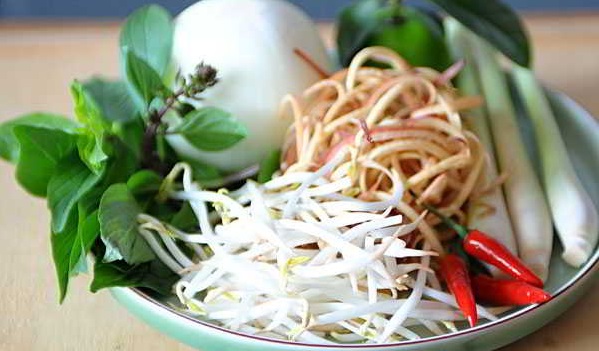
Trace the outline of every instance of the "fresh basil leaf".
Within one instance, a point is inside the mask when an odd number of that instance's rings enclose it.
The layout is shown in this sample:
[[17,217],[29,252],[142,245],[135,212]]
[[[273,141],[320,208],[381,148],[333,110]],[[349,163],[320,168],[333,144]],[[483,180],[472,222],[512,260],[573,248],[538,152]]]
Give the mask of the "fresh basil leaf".
[[53,258],[59,286],[59,300],[61,304],[63,302],[67,292],[69,280],[71,275],[71,254],[77,238],[77,212],[72,212],[69,217],[65,228],[60,233],[54,232],[51,235],[51,242]]
[[127,182],[127,186],[131,192],[134,196],[150,194],[155,194],[158,192],[163,181],[163,178],[154,171],[146,170],[141,170],[131,176]]
[[513,61],[523,66],[530,66],[530,49],[527,34],[521,21],[516,13],[507,5],[498,0],[488,0],[484,1],[476,0],[428,0],[440,7],[479,36],[485,39],[492,45]]
[[123,261],[118,261],[107,263],[97,260],[94,269],[94,277],[89,289],[94,293],[104,288],[119,287],[129,287],[146,288],[167,296],[172,292],[172,287],[180,278],[171,271],[159,260],[154,260],[150,262],[134,266],[132,266]]
[[125,73],[130,89],[135,93],[136,99],[136,103],[141,111],[145,111],[155,98],[163,96],[167,94],[168,90],[162,81],[159,74],[145,61],[137,56],[133,51],[126,51],[125,56]]
[[275,150],[270,153],[261,161],[259,171],[257,178],[259,183],[265,183],[272,179],[273,174],[280,169],[281,150]]
[[101,237],[106,246],[115,249],[126,262],[130,264],[137,264],[151,261],[155,256],[153,252],[142,236],[138,232],[137,225],[137,217],[142,211],[125,183],[112,184],[104,193],[100,202],[99,211],[99,217],[101,233]]
[[120,40],[121,53],[124,60],[127,55],[127,51],[131,52],[141,59],[146,62],[161,76],[165,75],[171,57],[174,27],[171,15],[163,8],[157,5],[149,5],[140,8],[134,12],[129,16],[120,33]]
[[208,183],[216,182],[222,179],[222,175],[216,167],[206,163],[195,160],[187,159],[182,160],[189,164],[192,169],[193,179],[203,184]]
[[177,206],[171,202],[167,202],[155,201],[155,196],[153,196],[144,203],[144,213],[150,213],[154,217],[159,220],[163,222],[170,223],[174,217],[181,208]]
[[78,139],[77,144],[80,156],[84,163],[95,173],[100,173],[108,157],[108,148],[104,141],[106,131],[110,129],[110,124],[104,119],[101,111],[97,104],[86,90],[81,83],[75,81],[71,87],[71,91],[75,106],[75,114],[79,122],[83,124],[85,128],[81,128],[81,134]]
[[387,0],[362,0],[355,2],[342,10],[338,17],[338,27],[337,44],[339,59],[343,67],[348,66],[352,59],[358,51],[365,47],[368,39],[372,34],[376,32],[381,25],[384,18],[388,16],[388,11],[386,8]]
[[188,202],[184,202],[180,210],[175,214],[170,222],[171,225],[181,230],[193,230],[199,228],[199,223],[197,218],[191,207]]
[[67,134],[77,134],[78,124],[74,121],[62,116],[46,113],[32,113],[8,121],[4,123],[0,124],[0,157],[12,163],[17,163],[20,151],[20,145],[13,131],[15,126],[27,126],[63,132]]
[[96,210],[86,216],[87,211],[80,208],[79,211],[79,222],[77,230],[77,236],[74,242],[70,257],[69,265],[71,274],[87,273],[87,263],[86,259],[87,255],[90,251],[93,244],[100,234],[100,228],[98,218],[98,211]]
[[16,177],[19,183],[30,193],[37,196],[46,196],[48,184],[56,169],[58,162],[75,148],[75,143],[76,137],[59,130],[55,130],[23,125],[18,125],[13,127],[13,133],[19,144],[20,154],[16,169]]
[[130,95],[126,84],[121,81],[111,81],[96,77],[83,83],[83,87],[90,95],[97,104],[104,118],[109,121],[114,122],[126,122],[134,120],[138,118],[137,109],[133,100]]
[[102,178],[102,173],[93,173],[89,169],[79,158],[77,154],[73,153],[63,159],[58,163],[56,171],[48,183],[48,203],[52,216],[52,232],[62,232],[66,225],[67,220],[72,212],[76,212],[76,203]]
[[193,145],[200,149],[208,151],[217,151],[226,149],[234,145],[247,136],[247,129],[227,112],[214,107],[205,107],[191,112],[185,117],[182,123],[168,132],[182,135]]
[[141,153],[144,131],[145,133],[145,122],[141,119],[136,119],[126,123],[120,124],[115,124],[113,127],[113,133],[118,136],[121,141],[131,152],[138,161],[141,157]]
[[119,139],[115,138],[110,138],[109,141],[113,151],[111,157],[106,165],[106,170],[104,179],[102,180],[102,184],[105,189],[113,184],[126,182],[129,177],[136,172],[139,167],[139,159],[125,143]]
[[70,278],[78,273],[82,270],[86,255],[90,250],[93,243],[99,234],[99,227],[97,217],[97,211],[89,213],[90,209],[83,206],[79,206],[79,211],[74,211],[70,214],[65,228],[60,232],[52,232],[51,237],[52,252],[59,285],[59,299],[62,304],[66,295]]
[[71,275],[88,272],[87,262],[86,258],[96,240],[99,236],[100,231],[98,217],[98,208],[101,196],[105,190],[102,185],[97,185],[89,191],[86,195],[81,198],[77,204],[78,215],[77,238],[71,254],[70,265]]

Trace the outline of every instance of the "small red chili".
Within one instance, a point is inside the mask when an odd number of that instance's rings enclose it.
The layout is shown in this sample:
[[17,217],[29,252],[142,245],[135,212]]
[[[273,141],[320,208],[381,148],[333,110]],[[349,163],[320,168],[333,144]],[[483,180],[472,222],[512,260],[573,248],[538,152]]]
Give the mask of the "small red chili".
[[524,264],[518,257],[514,255],[502,244],[493,238],[477,230],[470,230],[440,213],[438,210],[431,206],[424,204],[422,205],[442,220],[447,225],[455,230],[462,240],[462,247],[467,254],[475,258],[492,265],[514,278],[538,287],[543,287],[543,281]]
[[500,269],[500,270],[516,279],[523,281],[537,287],[543,287],[543,281],[536,275],[517,257],[510,252],[505,246],[489,236],[477,230],[471,230],[463,239],[463,247],[466,253],[480,260],[488,263]]
[[458,255],[452,254],[447,254],[441,259],[440,270],[443,277],[450,291],[454,296],[459,307],[468,321],[471,327],[477,324],[478,317],[474,295],[471,287],[468,269],[465,262]]
[[477,300],[501,306],[520,306],[545,302],[551,299],[551,295],[544,290],[521,281],[501,279],[493,279],[487,276],[481,275],[471,278],[472,287]]

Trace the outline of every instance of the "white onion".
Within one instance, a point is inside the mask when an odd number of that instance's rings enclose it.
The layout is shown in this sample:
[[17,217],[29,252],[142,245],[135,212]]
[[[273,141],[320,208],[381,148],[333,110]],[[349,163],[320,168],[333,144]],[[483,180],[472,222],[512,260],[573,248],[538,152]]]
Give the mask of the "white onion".
[[280,147],[289,121],[277,117],[279,103],[285,94],[300,93],[321,77],[294,53],[295,48],[301,49],[323,68],[328,69],[330,65],[324,45],[312,21],[300,10],[288,2],[279,0],[203,0],[187,8],[176,18],[173,53],[173,60],[183,75],[188,76],[201,61],[218,68],[219,84],[203,93],[204,100],[197,105],[215,106],[230,112],[247,127],[249,134],[247,138],[232,148],[221,152],[209,152],[196,149],[184,139],[178,136],[172,136],[167,139],[179,155],[213,164],[226,171],[235,171],[259,162],[269,152]]

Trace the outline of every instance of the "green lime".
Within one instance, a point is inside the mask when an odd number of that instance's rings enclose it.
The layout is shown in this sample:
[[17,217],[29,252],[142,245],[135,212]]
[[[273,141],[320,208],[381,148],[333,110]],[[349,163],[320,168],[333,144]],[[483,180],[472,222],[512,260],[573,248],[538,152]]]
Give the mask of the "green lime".
[[421,66],[432,67],[440,71],[444,70],[450,65],[450,61],[447,49],[440,30],[436,30],[434,20],[430,18],[425,14],[416,9],[411,8],[401,7],[395,13],[384,20],[377,30],[370,34],[365,43],[368,46],[385,46],[397,52],[405,58],[408,62],[414,66]]

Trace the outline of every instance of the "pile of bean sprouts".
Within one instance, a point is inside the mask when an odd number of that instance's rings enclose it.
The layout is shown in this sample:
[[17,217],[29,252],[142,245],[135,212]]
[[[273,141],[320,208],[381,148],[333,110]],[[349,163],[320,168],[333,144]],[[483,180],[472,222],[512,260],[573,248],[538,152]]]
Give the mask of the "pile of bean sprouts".
[[[298,97],[288,96],[284,99],[282,114],[292,114],[294,121],[284,145],[281,171],[263,185],[250,180],[237,190],[208,191],[193,182],[191,168],[183,163],[176,166],[166,178],[162,191],[169,199],[189,202],[199,222],[198,233],[186,233],[148,215],[139,216],[139,231],[162,261],[182,278],[173,288],[185,312],[233,330],[268,337],[320,344],[341,343],[385,343],[440,334],[457,330],[453,322],[465,320],[453,297],[443,290],[431,266],[431,259],[444,252],[443,243],[451,237],[435,229],[437,222],[420,207],[422,201],[435,205],[448,215],[461,218],[484,163],[484,152],[476,138],[462,127],[459,111],[479,104],[477,98],[459,98],[448,82],[457,67],[442,73],[426,68],[413,68],[393,52],[383,48],[368,48],[358,54],[349,68],[315,84]],[[361,67],[372,59],[388,64],[390,68]],[[496,316],[479,306],[479,317],[493,320]]]

